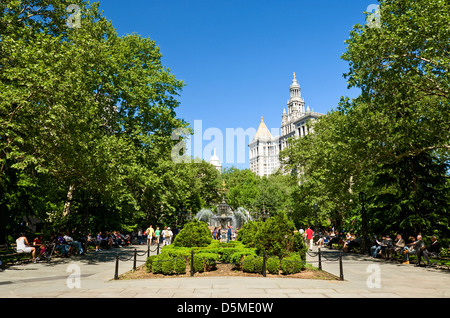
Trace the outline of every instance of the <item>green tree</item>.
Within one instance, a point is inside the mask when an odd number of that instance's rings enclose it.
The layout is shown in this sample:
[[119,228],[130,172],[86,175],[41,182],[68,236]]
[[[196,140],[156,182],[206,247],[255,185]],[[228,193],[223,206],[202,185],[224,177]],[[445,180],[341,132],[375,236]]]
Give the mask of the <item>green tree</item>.
[[259,227],[255,237],[255,243],[258,255],[262,255],[264,251],[270,256],[276,256],[281,258],[286,256],[290,253],[294,251],[295,246],[294,235],[295,227],[293,221],[290,220],[285,213],[280,212],[269,218]]
[[248,169],[240,170],[236,168],[226,168],[222,173],[222,177],[226,185],[226,198],[227,202],[233,209],[237,209],[238,207],[242,207],[250,211],[255,211],[256,207],[255,202],[260,194],[259,181],[260,183],[260,177],[255,174]]
[[308,210],[308,202],[316,201],[329,218],[342,218],[347,225],[357,229],[361,228],[361,213],[358,192],[365,191],[368,195],[367,207],[372,230],[410,233],[438,231],[444,235],[449,233],[448,215],[449,211],[449,187],[448,176],[450,128],[448,89],[450,85],[448,73],[449,61],[449,28],[441,28],[450,23],[450,15],[446,1],[426,1],[420,2],[409,0],[395,1],[380,1],[381,26],[377,27],[356,25],[347,41],[347,50],[342,57],[351,67],[346,75],[350,87],[361,89],[361,95],[352,100],[343,97],[337,108],[319,119],[314,125],[314,133],[299,140],[291,141],[289,148],[281,154],[281,158],[298,175],[299,185],[294,194],[300,202],[296,210],[299,214]]
[[[148,189],[157,184],[154,180],[158,158],[170,159],[170,151],[175,142],[170,139],[173,129],[186,126],[183,120],[176,118],[175,110],[179,104],[176,98],[184,84],[161,65],[161,54],[154,41],[135,34],[119,37],[111,23],[99,13],[98,4],[91,4],[86,1],[72,1],[80,7],[81,17],[78,27],[67,27],[66,22],[70,15],[66,10],[67,4],[60,1],[42,1],[38,0],[18,1],[7,0],[0,4],[0,185],[2,214],[9,214],[14,210],[23,215],[37,214],[42,219],[63,219],[78,218],[76,209],[85,211],[92,200],[101,200],[108,214],[119,220],[132,221],[143,216],[143,196],[148,195]],[[37,197],[40,207],[19,207],[17,199],[24,196]],[[42,186],[46,186],[47,195],[42,195]]]
[[441,28],[450,23],[450,14],[447,1],[395,1],[389,0],[380,2],[381,28],[355,26],[347,43],[349,48],[342,58],[350,63],[350,70],[346,75],[350,87],[357,87],[361,89],[361,95],[353,102],[344,106],[346,111],[366,105],[367,109],[366,129],[362,136],[369,145],[364,158],[372,174],[372,185],[375,191],[375,202],[378,212],[383,211],[382,219],[389,220],[394,217],[396,231],[432,231],[435,226],[448,234],[448,223],[437,222],[447,219],[449,210],[448,191],[448,161],[450,133],[450,119],[449,96],[450,78],[448,74],[450,62],[449,28]]

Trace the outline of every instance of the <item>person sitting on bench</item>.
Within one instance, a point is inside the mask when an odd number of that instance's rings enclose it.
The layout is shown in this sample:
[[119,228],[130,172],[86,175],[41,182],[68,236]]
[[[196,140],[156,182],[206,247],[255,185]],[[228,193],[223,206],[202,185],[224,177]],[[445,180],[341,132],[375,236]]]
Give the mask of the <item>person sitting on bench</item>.
[[420,264],[420,258],[419,254],[424,248],[424,243],[422,239],[422,238],[421,234],[417,235],[417,239],[411,238],[412,242],[408,244],[403,248],[402,253],[404,256],[404,260],[402,264],[409,264],[409,254],[414,254],[418,257],[417,258],[415,266],[419,266]]
[[33,262],[36,263],[35,255],[36,249],[35,247],[31,247],[27,240],[27,239],[24,234],[25,233],[21,233],[20,232],[19,237],[16,241],[16,249],[17,253],[31,253]]
[[425,262],[427,263],[425,267],[431,267],[430,256],[435,255],[439,255],[441,248],[441,246],[436,237],[434,234],[431,238],[432,243],[419,253],[418,257],[418,261],[420,264],[420,259],[422,254],[423,254]]

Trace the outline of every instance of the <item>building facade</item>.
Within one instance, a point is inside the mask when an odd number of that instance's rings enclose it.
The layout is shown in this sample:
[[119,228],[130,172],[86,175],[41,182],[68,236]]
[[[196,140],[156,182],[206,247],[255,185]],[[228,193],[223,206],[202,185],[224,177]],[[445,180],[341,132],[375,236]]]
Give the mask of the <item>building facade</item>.
[[263,120],[263,117],[261,117],[261,121],[253,140],[249,145],[249,158],[250,170],[260,176],[267,176],[275,172],[279,169],[279,144],[278,137],[273,137]]
[[253,139],[249,144],[249,158],[250,170],[260,176],[267,176],[275,172],[280,168],[279,155],[280,151],[286,148],[288,139],[292,137],[297,138],[303,137],[313,131],[313,127],[308,127],[308,123],[314,121],[323,114],[314,112],[310,110],[309,106],[305,107],[305,102],[301,95],[301,88],[297,81],[295,73],[290,88],[290,97],[287,103],[287,110],[283,109],[280,131],[280,136],[272,136],[269,130],[263,121],[262,116],[260,125]]
[[210,159],[209,163],[215,167],[220,173],[222,169],[222,167],[221,163],[219,159],[219,158],[216,153],[216,148],[214,148],[213,154]]

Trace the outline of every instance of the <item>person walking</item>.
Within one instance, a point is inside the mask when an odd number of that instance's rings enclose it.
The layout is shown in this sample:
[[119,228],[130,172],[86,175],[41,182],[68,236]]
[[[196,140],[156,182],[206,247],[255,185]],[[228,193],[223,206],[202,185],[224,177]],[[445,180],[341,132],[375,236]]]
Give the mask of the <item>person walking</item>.
[[164,235],[165,243],[164,245],[170,245],[172,240],[173,234],[173,232],[172,232],[170,227],[169,227],[164,231]]
[[148,229],[147,227],[146,233],[147,231],[147,244],[149,247],[152,243],[153,238],[154,239],[156,235],[155,236],[155,232],[151,224]]
[[230,241],[232,235],[232,231],[231,226],[229,226],[227,232],[227,243],[229,243],[229,239]]
[[219,225],[217,232],[217,238],[221,243],[222,241],[222,237],[221,228]]
[[156,244],[160,244],[160,239],[161,231],[159,227],[156,227],[155,234],[155,241],[158,243]]
[[305,233],[306,233],[306,239],[309,245],[309,250],[312,250],[313,244],[313,231],[310,227],[309,225],[308,227]]
[[161,242],[163,245],[164,246],[166,245],[165,238],[166,232],[167,230],[167,226],[164,226],[164,228],[161,232]]

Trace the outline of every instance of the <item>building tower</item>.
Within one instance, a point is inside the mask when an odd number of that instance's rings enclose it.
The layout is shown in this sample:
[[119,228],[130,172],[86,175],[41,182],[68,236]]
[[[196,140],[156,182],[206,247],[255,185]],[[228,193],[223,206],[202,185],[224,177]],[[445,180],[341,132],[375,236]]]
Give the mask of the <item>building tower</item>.
[[292,137],[299,138],[304,136],[312,132],[312,127],[308,123],[314,121],[323,114],[312,112],[308,106],[305,111],[305,102],[301,95],[301,88],[297,81],[296,74],[293,72],[293,79],[290,88],[290,97],[287,103],[287,111],[283,109],[280,133],[280,136],[273,137],[264,123],[262,116],[261,122],[253,140],[249,145],[249,154],[250,170],[260,176],[267,176],[277,171],[280,167],[279,154],[287,145],[287,140]]
[[312,127],[308,127],[308,122],[314,122],[318,117],[323,115],[323,114],[312,112],[308,106],[305,111],[305,102],[301,95],[301,88],[297,81],[295,72],[294,72],[292,83],[290,87],[290,98],[287,103],[288,112],[283,111],[281,125],[279,141],[280,146],[278,150],[282,151],[287,145],[287,140],[292,137],[297,138],[305,136],[312,131]]
[[249,145],[250,153],[249,151],[250,170],[254,172],[260,176],[267,176],[275,172],[279,168],[278,151],[279,147],[278,142],[278,137],[273,137],[269,130],[264,122],[263,117],[261,117],[261,121],[253,140]]

